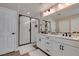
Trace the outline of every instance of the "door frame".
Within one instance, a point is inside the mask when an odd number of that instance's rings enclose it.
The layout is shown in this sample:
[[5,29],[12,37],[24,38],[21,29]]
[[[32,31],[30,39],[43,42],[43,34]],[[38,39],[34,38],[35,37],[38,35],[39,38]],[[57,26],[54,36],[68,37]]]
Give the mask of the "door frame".
[[[33,43],[31,41],[31,32],[32,34],[31,29],[31,19],[35,19],[38,20],[38,32],[40,32],[39,29],[40,25],[39,27],[40,21],[40,19],[28,16],[20,14],[19,14],[18,27],[18,46],[21,46]],[[20,44],[20,17],[23,16],[24,16],[29,18],[30,20],[30,42],[25,44]]]

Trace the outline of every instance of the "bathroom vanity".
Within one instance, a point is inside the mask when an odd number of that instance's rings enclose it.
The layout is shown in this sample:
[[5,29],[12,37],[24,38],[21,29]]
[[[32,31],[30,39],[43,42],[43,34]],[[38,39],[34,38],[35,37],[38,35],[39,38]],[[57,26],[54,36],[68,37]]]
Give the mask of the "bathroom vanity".
[[39,34],[39,36],[37,40],[37,47],[38,47],[42,50],[48,54],[52,56],[79,56],[79,38],[77,37],[66,37],[59,35],[43,34]]

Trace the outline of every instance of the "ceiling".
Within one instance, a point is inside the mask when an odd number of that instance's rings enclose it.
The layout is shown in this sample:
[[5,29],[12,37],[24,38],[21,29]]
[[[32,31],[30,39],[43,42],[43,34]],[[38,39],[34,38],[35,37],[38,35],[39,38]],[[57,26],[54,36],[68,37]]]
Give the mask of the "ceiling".
[[56,3],[0,3],[0,7],[4,7],[9,8],[15,10],[20,14],[27,15],[25,16],[30,16],[36,18],[40,18],[40,13],[47,9]]
[[45,17],[42,18],[44,19],[48,19],[57,20],[61,20],[59,19],[63,18],[67,17],[65,18],[70,17],[75,15],[79,15],[79,3],[77,3],[71,6],[61,10],[49,15]]
[[[42,12],[51,7],[52,6],[53,6],[58,3],[0,3],[0,7],[4,7],[15,10],[20,14],[33,17],[36,18],[40,18],[41,16],[41,12]],[[69,7],[57,12],[50,15],[46,17],[43,17],[43,19],[53,19],[53,20],[57,19],[71,15],[78,14],[79,14],[79,3],[74,5],[70,7]],[[59,15],[60,14],[62,15]]]

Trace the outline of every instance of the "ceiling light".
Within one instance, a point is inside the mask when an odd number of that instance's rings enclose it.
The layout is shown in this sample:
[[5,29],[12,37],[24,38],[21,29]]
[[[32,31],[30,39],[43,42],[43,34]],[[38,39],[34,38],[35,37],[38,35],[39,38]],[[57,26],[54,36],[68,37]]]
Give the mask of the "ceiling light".
[[60,10],[70,6],[75,3],[61,3],[59,4],[58,5],[58,10]]

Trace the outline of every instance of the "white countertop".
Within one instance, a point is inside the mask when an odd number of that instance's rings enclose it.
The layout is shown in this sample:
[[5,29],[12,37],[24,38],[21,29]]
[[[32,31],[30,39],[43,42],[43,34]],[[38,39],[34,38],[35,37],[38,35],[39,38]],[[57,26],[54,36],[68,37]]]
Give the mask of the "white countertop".
[[51,36],[63,38],[70,40],[72,40],[79,41],[79,37],[66,37],[61,35],[57,35],[49,34],[40,34],[43,35]]

